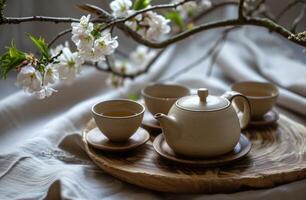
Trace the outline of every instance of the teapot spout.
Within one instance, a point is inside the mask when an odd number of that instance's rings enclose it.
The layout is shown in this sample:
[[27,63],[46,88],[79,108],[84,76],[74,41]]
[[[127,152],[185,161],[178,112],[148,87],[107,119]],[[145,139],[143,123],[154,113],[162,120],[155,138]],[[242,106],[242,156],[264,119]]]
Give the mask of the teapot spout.
[[176,117],[171,116],[167,116],[167,115],[160,113],[158,113],[154,115],[154,118],[158,120],[162,128],[164,134],[167,141],[168,142],[177,141],[177,139],[180,134],[179,124],[177,122],[175,118]]

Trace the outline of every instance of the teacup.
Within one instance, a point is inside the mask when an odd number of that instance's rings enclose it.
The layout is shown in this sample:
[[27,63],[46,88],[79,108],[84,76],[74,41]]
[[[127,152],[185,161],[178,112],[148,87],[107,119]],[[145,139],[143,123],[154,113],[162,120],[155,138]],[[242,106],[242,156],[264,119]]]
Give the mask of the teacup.
[[142,95],[144,99],[147,108],[154,116],[157,112],[158,113],[168,114],[168,112],[174,103],[180,98],[184,96],[186,96],[190,94],[190,90],[184,86],[171,84],[154,84],[148,86],[142,90]]
[[145,109],[143,105],[134,101],[122,99],[113,100],[103,101],[96,104],[92,107],[92,112],[97,126],[100,130],[110,141],[115,142],[123,142],[128,140],[136,131],[140,127]]
[[240,93],[246,96],[248,99],[250,103],[251,109],[251,118],[256,120],[257,119],[261,119],[266,113],[270,111],[276,102],[277,98],[279,94],[278,89],[275,85],[265,82],[261,82],[248,81],[244,82],[239,82],[232,85],[232,90]]

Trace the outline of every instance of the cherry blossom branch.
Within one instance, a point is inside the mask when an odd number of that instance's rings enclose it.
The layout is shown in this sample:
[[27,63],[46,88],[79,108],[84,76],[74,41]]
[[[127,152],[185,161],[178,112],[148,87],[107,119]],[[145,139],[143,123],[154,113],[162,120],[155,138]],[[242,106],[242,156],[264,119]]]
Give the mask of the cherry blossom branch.
[[144,69],[136,72],[137,73],[127,74],[116,71],[112,68],[110,63],[108,63],[109,61],[106,62],[108,66],[107,68],[102,68],[101,66],[97,65],[95,65],[96,69],[100,70],[98,71],[108,72],[113,74],[122,78],[128,78],[133,79],[139,76],[148,72],[151,67],[163,53],[164,53],[165,49],[162,49],[153,57]]
[[271,32],[275,32],[289,40],[306,48],[306,42],[298,39],[295,37],[291,37],[290,39],[288,38],[294,34],[282,26],[273,22],[272,20],[265,18],[246,18],[243,20],[239,19],[223,20],[215,22],[211,22],[197,26],[189,30],[185,31],[170,38],[166,40],[159,42],[153,42],[145,39],[124,25],[120,24],[117,26],[123,31],[128,33],[134,40],[144,45],[154,48],[163,48],[171,44],[181,41],[190,36],[206,30],[219,28],[223,27],[234,26],[244,26],[249,25],[261,27],[265,28],[271,31]]
[[[149,71],[151,67],[160,56],[164,53],[165,49],[163,49],[148,63],[144,69],[145,70],[142,70],[132,74],[124,74],[111,70],[113,69],[108,61],[106,63],[108,67],[106,68],[101,68],[100,66],[96,65],[95,66],[98,70],[106,72],[109,72],[121,77],[126,78],[130,78],[132,79]],[[189,19],[188,22],[195,22],[199,20],[207,15],[212,12],[223,6],[232,5],[237,5],[237,1],[226,1],[214,5],[210,8],[206,10],[204,10],[197,15]],[[212,50],[216,48],[217,46],[216,44],[212,49]],[[119,52],[120,53],[122,54],[122,52]],[[117,52],[118,53],[118,49]]]
[[235,6],[238,5],[238,1],[234,0],[230,0],[232,1],[226,1],[217,3],[212,5],[212,7],[206,10],[204,10],[195,16],[194,19],[195,21],[203,17],[208,15],[209,14],[222,7],[231,5]]
[[58,17],[40,16],[31,16],[27,17],[4,17],[1,19],[0,20],[0,24],[18,24],[26,22],[52,22],[56,24],[59,23],[66,23],[79,22],[79,19],[64,17]]
[[250,16],[251,15],[260,8],[260,6],[266,2],[266,0],[260,0],[254,8],[254,9],[251,10],[247,12],[247,15]]
[[48,46],[49,48],[53,45],[55,41],[59,39],[61,37],[71,32],[71,30],[73,29],[70,28],[66,29],[63,31],[59,33],[49,42]]
[[174,9],[181,5],[182,5],[190,1],[195,1],[193,0],[184,0],[178,3],[167,4],[159,5],[152,6],[135,12],[127,17],[123,18],[116,19],[105,25],[102,30],[108,29],[109,28],[115,25],[120,23],[121,24],[132,19],[136,17],[137,15],[142,14],[149,11],[163,9],[167,9],[172,8]]
[[239,20],[244,21],[245,17],[244,18],[243,12],[244,4],[245,0],[241,0],[239,1],[238,12],[238,19],[241,19]]

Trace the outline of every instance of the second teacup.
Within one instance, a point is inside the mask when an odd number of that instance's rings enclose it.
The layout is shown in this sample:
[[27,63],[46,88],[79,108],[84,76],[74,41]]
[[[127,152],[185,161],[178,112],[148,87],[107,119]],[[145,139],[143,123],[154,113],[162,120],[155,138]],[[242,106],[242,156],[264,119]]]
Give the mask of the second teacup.
[[180,98],[184,96],[190,95],[190,90],[184,86],[171,84],[155,84],[148,86],[142,90],[142,95],[144,99],[146,106],[150,112],[154,115],[158,113],[168,114],[168,112],[174,103]]
[[[264,82],[246,81],[244,82],[239,82],[232,85],[232,90],[240,93],[246,96],[248,99],[250,103],[251,107],[251,118],[255,120],[260,119],[269,111],[270,111],[276,102],[278,95],[279,95],[278,88],[274,85],[270,83]],[[238,105],[239,107],[239,102]]]
[[112,142],[123,142],[129,139],[136,131],[140,127],[145,109],[143,105],[134,101],[122,99],[113,100],[103,101],[94,105],[92,108],[92,112],[96,123],[101,132]]

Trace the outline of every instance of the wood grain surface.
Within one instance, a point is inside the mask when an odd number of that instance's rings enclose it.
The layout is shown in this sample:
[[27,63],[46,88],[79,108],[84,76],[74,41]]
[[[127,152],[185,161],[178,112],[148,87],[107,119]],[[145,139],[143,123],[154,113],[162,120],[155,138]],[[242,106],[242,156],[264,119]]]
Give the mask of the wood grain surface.
[[267,127],[247,129],[243,132],[252,141],[252,148],[250,152],[244,159],[229,165],[213,168],[194,167],[183,165],[177,165],[160,157],[154,150],[150,141],[142,147],[130,152],[117,154],[107,153],[93,148],[88,145],[85,139],[86,133],[96,126],[93,120],[88,123],[86,128],[83,133],[83,139],[87,153],[96,164],[106,172],[123,181],[146,188],[159,191],[179,193],[227,193],[250,189],[268,188],[306,178],[306,148],[305,144],[306,138],[306,127],[303,126],[282,115],[281,114],[277,125]]

